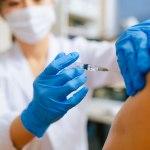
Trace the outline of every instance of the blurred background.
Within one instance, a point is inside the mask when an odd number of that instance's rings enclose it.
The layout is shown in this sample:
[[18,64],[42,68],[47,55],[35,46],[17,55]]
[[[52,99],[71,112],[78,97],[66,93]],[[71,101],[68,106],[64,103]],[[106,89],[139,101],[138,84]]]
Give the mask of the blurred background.
[[[149,19],[149,7],[150,1],[148,0],[93,0],[60,0],[57,4],[56,11],[57,9],[57,23],[55,27],[54,32],[56,35],[60,35],[72,37],[77,36],[83,36],[91,40],[110,40],[117,37],[124,29],[125,28],[135,24],[139,21],[140,22]],[[10,37],[9,30],[6,24],[1,20],[0,23],[0,51],[2,51],[7,50],[11,43],[11,39]]]
[[[144,20],[149,19],[149,7],[150,1],[148,0],[131,0],[133,1],[127,0],[60,0],[57,4],[56,8],[57,14],[57,23],[54,29],[54,33],[57,35],[67,36],[71,37],[78,36],[83,36],[91,40],[111,40],[117,37],[126,28]],[[2,51],[7,50],[11,43],[11,38],[8,27],[1,19],[0,22],[0,51]]]
[[[90,40],[95,40],[99,41],[104,40],[115,41],[120,34],[127,28],[138,23],[150,18],[149,17],[149,13],[150,0],[60,0],[57,4],[56,8],[57,14],[57,24],[53,30],[54,34],[64,36],[71,38],[78,36],[82,36]],[[107,87],[99,89],[95,89],[95,91],[93,94],[93,99],[91,102],[89,110],[89,122],[87,128],[88,135],[89,139],[89,144],[90,150],[98,150],[102,149],[102,147],[105,141],[112,122],[116,114],[127,98],[124,86],[121,82],[119,85],[111,85]],[[7,25],[0,17],[0,53],[8,50],[12,43],[12,39],[11,34]]]

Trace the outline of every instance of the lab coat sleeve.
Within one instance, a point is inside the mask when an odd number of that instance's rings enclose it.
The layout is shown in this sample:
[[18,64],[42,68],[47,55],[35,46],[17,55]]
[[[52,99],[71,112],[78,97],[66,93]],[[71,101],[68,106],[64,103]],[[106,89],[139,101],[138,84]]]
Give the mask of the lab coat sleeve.
[[89,79],[88,82],[89,87],[96,88],[105,86],[115,84],[123,80],[121,75],[119,69],[116,56],[115,44],[106,41],[100,42],[92,41],[92,42],[87,40],[83,38],[75,38],[73,44],[74,46],[80,54],[81,60],[85,62],[83,63],[88,63],[90,64],[97,65],[101,66],[106,67],[112,70],[118,71],[118,73],[110,72],[88,72]]
[[3,79],[2,74],[5,72],[0,72],[0,150],[16,150],[15,147],[14,147],[10,137],[10,126],[12,122],[17,115],[17,112],[10,112],[8,106],[6,98],[6,96],[3,91],[5,90],[4,77]]

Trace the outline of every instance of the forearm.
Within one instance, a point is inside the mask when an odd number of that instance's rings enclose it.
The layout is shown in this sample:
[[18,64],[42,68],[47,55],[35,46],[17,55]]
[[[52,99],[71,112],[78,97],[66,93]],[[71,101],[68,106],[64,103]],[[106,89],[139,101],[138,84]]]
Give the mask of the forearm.
[[20,116],[16,118],[13,122],[11,126],[10,133],[12,141],[15,147],[20,150],[21,149],[34,138],[34,135],[33,135],[25,129],[21,121]]
[[144,90],[139,93],[134,97],[129,98],[121,110],[116,117],[116,118],[113,124],[106,142],[104,148],[102,149],[107,150],[134,150],[132,149],[139,150],[143,149],[145,150],[149,150],[150,148],[150,136],[149,138],[150,132],[150,94],[150,74],[148,77],[147,84]]

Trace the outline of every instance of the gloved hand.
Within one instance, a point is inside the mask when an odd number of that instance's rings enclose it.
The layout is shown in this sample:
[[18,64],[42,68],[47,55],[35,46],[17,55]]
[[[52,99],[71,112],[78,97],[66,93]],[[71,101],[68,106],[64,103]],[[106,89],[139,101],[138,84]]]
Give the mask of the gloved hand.
[[87,77],[84,74],[84,70],[79,68],[76,68],[64,69],[73,63],[78,59],[79,55],[76,53],[71,53],[68,55],[63,54],[65,53],[60,53],[55,59],[37,78],[34,82],[34,94],[32,102],[29,105],[23,112],[21,116],[21,119],[23,124],[26,129],[36,136],[39,137],[43,136],[46,130],[49,126],[50,125],[55,122],[61,118],[66,114],[68,110],[75,106],[86,96],[88,89],[87,87],[84,87],[73,95],[72,97],[68,98],[67,97],[68,95],[74,91],[75,91],[80,87],[87,81]]
[[150,27],[150,20],[147,21],[142,23],[134,26],[128,29],[120,38],[117,42],[116,45],[117,53],[119,66],[122,74],[124,78],[127,90],[127,94],[128,94],[131,96],[133,96],[139,91],[145,87],[146,80],[145,78],[146,74],[150,71]]

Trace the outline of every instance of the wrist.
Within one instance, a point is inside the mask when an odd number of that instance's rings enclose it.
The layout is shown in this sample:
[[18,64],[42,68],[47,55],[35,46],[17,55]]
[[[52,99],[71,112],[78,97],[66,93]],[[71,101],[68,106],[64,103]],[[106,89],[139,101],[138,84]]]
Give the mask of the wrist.
[[20,116],[16,118],[12,123],[10,129],[11,141],[12,139],[13,144],[17,149],[21,149],[34,138],[34,135],[29,132],[27,132],[29,131],[25,129],[21,121]]

